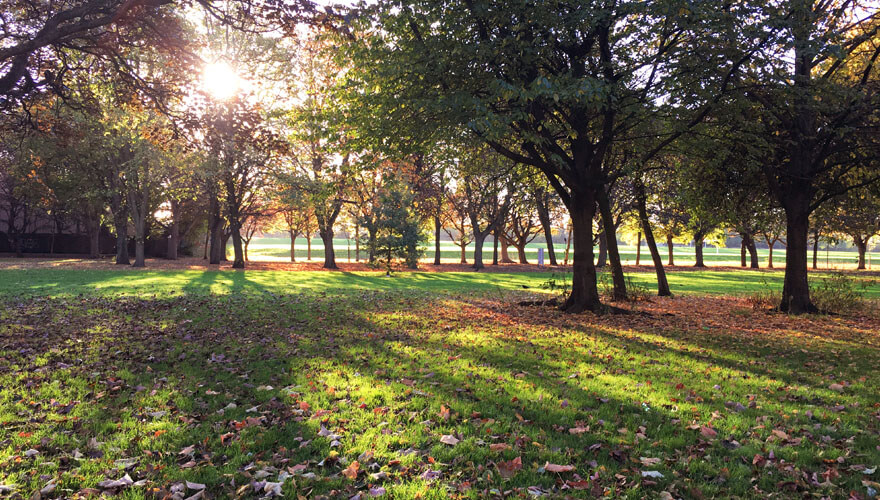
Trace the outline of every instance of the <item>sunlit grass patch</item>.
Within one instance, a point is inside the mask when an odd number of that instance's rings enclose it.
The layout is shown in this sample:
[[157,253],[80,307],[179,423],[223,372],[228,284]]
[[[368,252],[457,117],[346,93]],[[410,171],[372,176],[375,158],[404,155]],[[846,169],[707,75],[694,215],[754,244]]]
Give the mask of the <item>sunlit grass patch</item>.
[[[143,499],[192,483],[204,484],[210,497],[261,496],[275,489],[289,497],[346,497],[383,492],[391,498],[484,498],[494,495],[646,498],[666,491],[676,497],[800,497],[809,492],[834,497],[865,490],[862,482],[878,461],[877,378],[871,376],[880,359],[877,318],[823,317],[796,318],[750,309],[748,322],[741,321],[741,300],[702,298],[653,299],[628,316],[569,316],[550,308],[522,307],[489,294],[479,298],[427,292],[359,290],[350,294],[270,292],[184,295],[171,298],[116,297],[104,294],[56,299],[7,299],[3,311],[7,326],[0,338],[0,481],[25,497],[54,484],[47,496],[68,497],[91,490]],[[136,485],[112,486],[127,474]]]

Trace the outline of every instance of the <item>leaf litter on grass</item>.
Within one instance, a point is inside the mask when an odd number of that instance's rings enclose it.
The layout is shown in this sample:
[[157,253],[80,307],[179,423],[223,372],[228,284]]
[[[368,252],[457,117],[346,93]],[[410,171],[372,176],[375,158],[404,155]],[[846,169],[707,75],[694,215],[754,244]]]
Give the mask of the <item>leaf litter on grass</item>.
[[872,376],[879,360],[877,318],[792,317],[751,311],[744,322],[740,299],[689,297],[640,303],[636,313],[598,317],[565,315],[549,308],[522,307],[487,299],[455,299],[398,293],[367,292],[343,299],[318,295],[191,296],[172,300],[125,298],[30,299],[4,305],[6,326],[0,339],[1,420],[0,485],[23,496],[66,497],[137,488],[151,495],[224,497],[299,494],[311,497],[395,496],[424,498],[510,496],[708,497],[731,493],[745,498],[818,496],[866,498],[876,489],[873,474],[880,459],[878,381]]

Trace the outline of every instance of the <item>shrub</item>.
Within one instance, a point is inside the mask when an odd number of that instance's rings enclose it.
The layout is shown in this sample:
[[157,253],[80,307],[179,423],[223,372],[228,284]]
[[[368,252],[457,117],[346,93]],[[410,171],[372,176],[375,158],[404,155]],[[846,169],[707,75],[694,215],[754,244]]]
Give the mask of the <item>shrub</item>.
[[541,288],[547,290],[551,293],[559,296],[561,301],[567,300],[571,290],[571,273],[553,272],[548,280],[541,285]]
[[811,298],[814,304],[820,311],[843,314],[856,312],[864,307],[864,292],[869,282],[856,280],[843,273],[835,273],[828,276],[822,277],[811,285]]

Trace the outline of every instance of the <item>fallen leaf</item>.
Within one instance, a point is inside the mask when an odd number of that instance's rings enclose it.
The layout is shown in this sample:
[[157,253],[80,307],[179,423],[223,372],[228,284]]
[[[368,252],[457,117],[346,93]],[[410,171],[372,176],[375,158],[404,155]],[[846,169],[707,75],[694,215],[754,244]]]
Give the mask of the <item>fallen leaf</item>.
[[561,473],[574,471],[576,467],[569,465],[564,465],[552,464],[548,462],[544,466],[544,470],[550,472]]
[[347,467],[342,471],[343,476],[351,480],[356,479],[359,469],[359,463],[356,459]]
[[451,446],[454,446],[460,442],[461,441],[454,436],[452,435],[444,435],[440,438],[440,442]]
[[512,460],[504,462],[504,461],[496,463],[496,466],[500,475],[505,479],[510,478],[514,476],[516,472],[522,469],[522,464],[521,457],[518,456]]

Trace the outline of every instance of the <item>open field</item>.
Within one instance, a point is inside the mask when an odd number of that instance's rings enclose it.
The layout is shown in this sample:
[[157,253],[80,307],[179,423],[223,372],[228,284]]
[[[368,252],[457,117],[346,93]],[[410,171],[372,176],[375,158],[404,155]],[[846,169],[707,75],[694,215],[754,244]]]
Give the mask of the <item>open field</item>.
[[851,317],[795,317],[753,310],[745,300],[715,295],[779,281],[779,273],[710,271],[672,273],[679,297],[619,306],[635,311],[627,315],[564,315],[552,308],[519,306],[516,302],[545,280],[548,273],[414,273],[385,278],[373,273],[0,269],[0,483],[25,499],[42,489],[46,498],[121,492],[125,499],[197,494],[203,486],[209,498],[251,497],[277,493],[289,498],[368,498],[428,498],[549,497],[673,498],[781,498],[866,496],[880,462],[880,377],[880,320],[874,315]]
[[[362,265],[347,271],[344,264],[341,272],[314,271],[232,270],[176,269],[150,269],[150,264],[163,265],[168,261],[151,261],[146,269],[115,268],[110,261],[17,259],[0,259],[0,296],[19,296],[69,297],[85,294],[94,294],[113,297],[119,295],[167,297],[190,294],[215,294],[264,293],[282,294],[312,292],[353,293],[370,290],[415,290],[448,294],[491,293],[496,295],[514,292],[542,292],[548,279],[566,280],[571,278],[564,272],[503,272],[505,265],[495,272],[397,272],[390,278],[379,272],[366,270]],[[687,295],[700,294],[741,296],[767,289],[777,291],[781,289],[783,273],[779,271],[730,270],[717,268],[703,271],[685,270],[669,272],[668,280],[673,293]],[[880,298],[880,275],[862,272],[851,275],[863,286],[866,298]],[[644,267],[625,269],[633,283],[655,291],[656,279],[652,269]],[[823,277],[824,273],[815,273],[815,279]],[[179,261],[184,267],[187,261]]]
[[[289,261],[290,255],[290,238],[275,237],[256,238],[250,245],[249,256],[252,260]],[[821,268],[854,268],[857,261],[857,253],[853,251],[830,251],[820,250],[818,263]],[[724,248],[706,247],[704,251],[704,259],[707,265],[739,266],[740,262],[740,252],[738,248]],[[334,240],[334,247],[339,261],[348,261],[349,250],[353,261],[356,256],[356,246],[354,241],[340,238]],[[460,248],[448,241],[441,241],[441,262],[456,263],[460,262]],[[674,257],[677,265],[694,264],[694,247],[683,246],[674,246]],[[634,264],[636,259],[636,246],[620,246],[621,258],[625,265]],[[537,263],[539,248],[546,248],[545,243],[530,243],[527,247],[527,258],[530,263]],[[323,243],[318,237],[312,240],[312,260],[319,260],[323,259]],[[773,254],[774,265],[784,267],[785,259],[785,248],[777,244]],[[305,238],[299,238],[296,244],[297,260],[305,260],[307,256],[307,243]],[[492,256],[492,243],[490,239],[484,245],[484,260],[490,263]],[[649,264],[651,259],[647,246],[643,243],[641,251],[641,264]],[[565,244],[557,240],[554,246],[561,264],[565,251]],[[768,249],[758,249],[760,264],[762,268],[767,266]],[[868,253],[871,266],[880,266],[880,252]],[[427,246],[423,261],[432,262],[434,257],[433,243]],[[467,246],[466,255],[468,262],[472,262],[474,244]],[[666,263],[668,249],[664,244],[658,247]],[[515,248],[510,247],[510,258],[516,261],[518,257]],[[362,251],[361,258],[365,257],[366,253]],[[228,253],[232,255],[231,245]],[[545,249],[545,263],[547,258]]]
[[[641,498],[667,491],[676,495],[764,497],[770,490],[794,497],[809,491],[835,496],[857,489],[878,460],[877,378],[869,376],[880,359],[880,322],[875,318],[796,318],[753,310],[740,299],[706,296],[741,293],[780,283],[779,272],[730,271],[678,272],[669,277],[680,298],[637,303],[633,315],[568,317],[550,308],[518,307],[515,301],[541,287],[549,273],[402,273],[389,279],[377,273],[246,271],[135,271],[37,268],[0,270],[0,383],[1,387],[0,481],[26,496],[47,486],[61,496],[122,490],[133,499],[172,489],[182,481],[205,484],[210,496],[253,495],[255,487],[288,495],[352,496],[358,492],[386,492],[392,498],[484,497],[495,490],[525,497],[535,493]],[[651,284],[651,273],[631,273],[637,282]],[[127,475],[141,486],[110,483]],[[869,296],[880,297],[880,285],[868,286]]]

